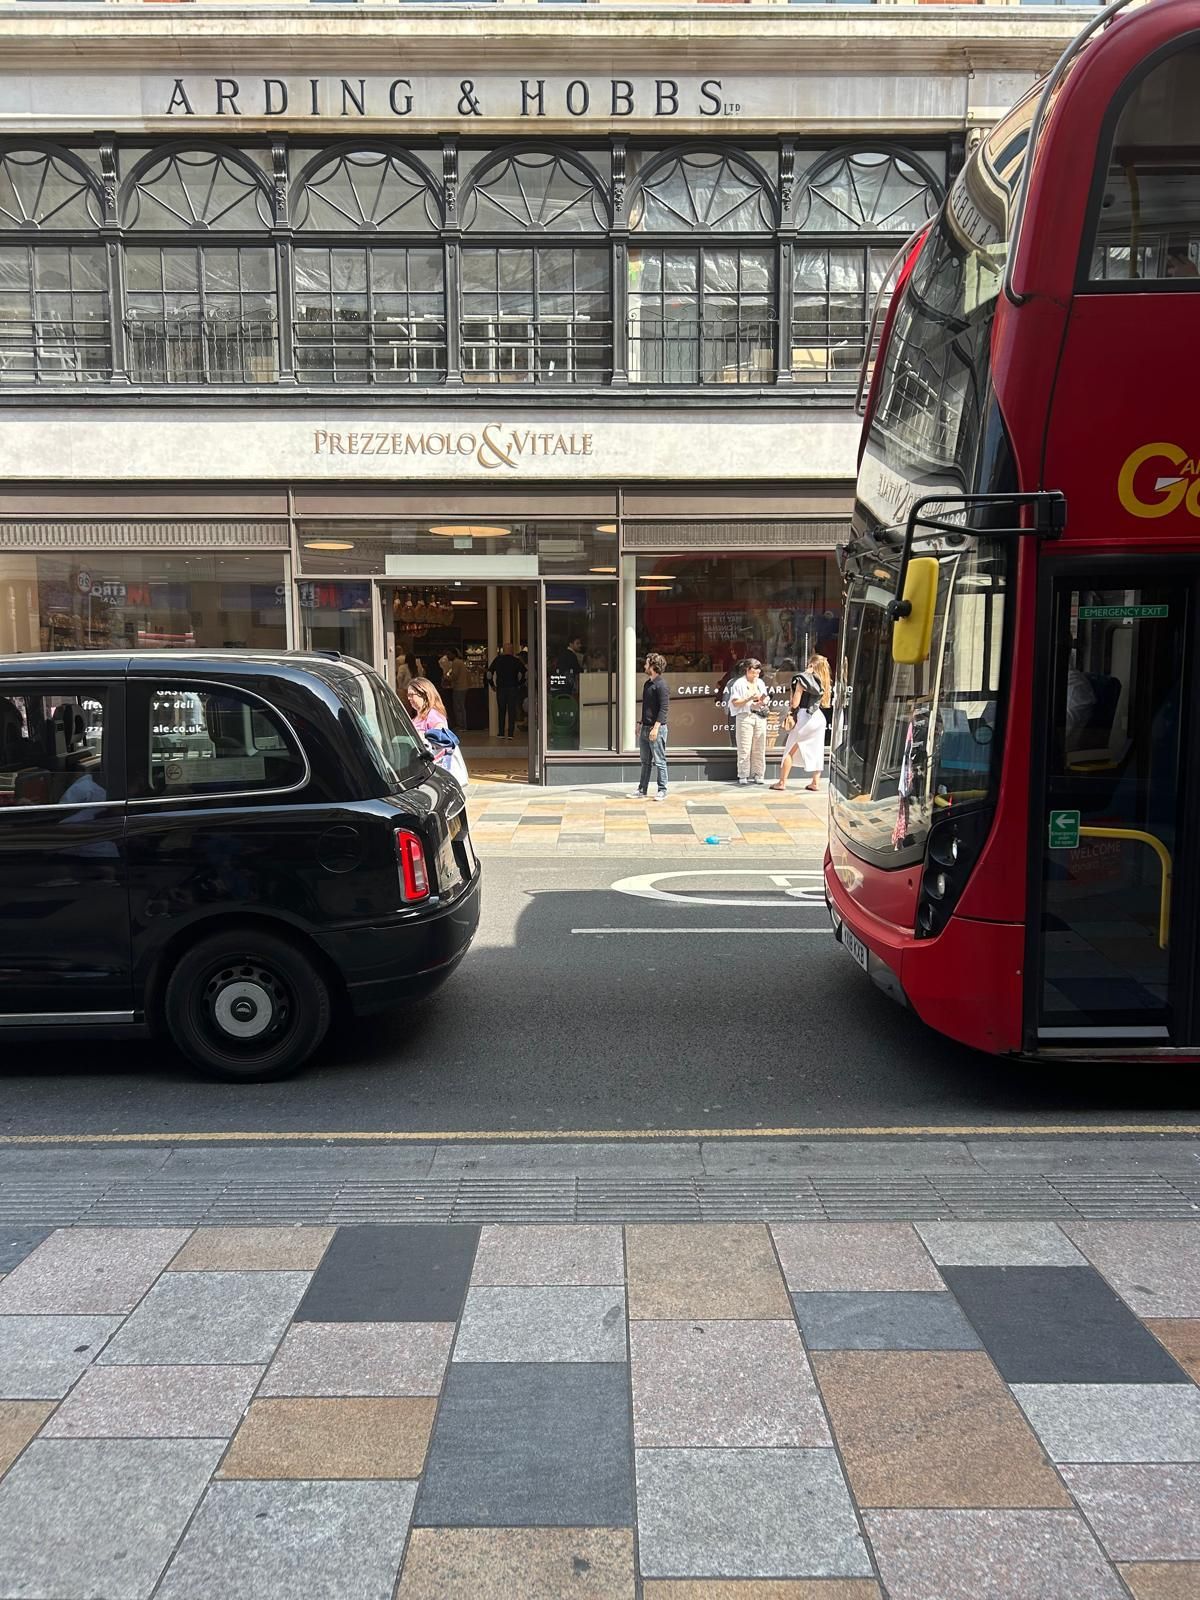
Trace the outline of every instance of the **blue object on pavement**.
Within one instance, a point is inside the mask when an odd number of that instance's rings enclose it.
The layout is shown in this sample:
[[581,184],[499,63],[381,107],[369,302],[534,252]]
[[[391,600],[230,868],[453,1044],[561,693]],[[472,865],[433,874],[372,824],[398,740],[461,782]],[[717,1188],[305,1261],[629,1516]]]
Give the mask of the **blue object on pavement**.
[[706,836],[705,843],[708,845],[717,845],[721,842],[718,836],[712,835]]

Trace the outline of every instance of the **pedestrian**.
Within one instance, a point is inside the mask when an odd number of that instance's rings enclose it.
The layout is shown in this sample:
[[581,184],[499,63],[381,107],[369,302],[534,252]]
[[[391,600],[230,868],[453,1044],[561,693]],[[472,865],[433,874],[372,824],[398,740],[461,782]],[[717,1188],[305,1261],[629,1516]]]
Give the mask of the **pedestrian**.
[[737,782],[741,785],[765,783],[766,769],[766,738],[769,698],[761,679],[762,665],[758,658],[750,657],[745,661],[743,674],[729,686],[729,709],[735,720],[735,738],[737,754]]
[[427,678],[414,678],[406,688],[406,700],[415,726],[425,739],[437,763],[465,786],[468,780],[467,771],[456,736],[451,732],[445,706],[436,687]]
[[496,692],[498,713],[498,736],[502,740],[515,738],[518,714],[521,707],[521,690],[525,674],[521,661],[514,653],[512,642],[506,641],[487,669],[487,685]]
[[657,780],[656,802],[666,801],[668,783],[666,758],[668,735],[669,689],[663,674],[667,662],[661,654],[653,652],[646,656],[644,666],[646,680],[643,689],[639,744],[641,762],[639,786],[635,798],[647,798],[652,766]]
[[470,671],[464,659],[455,652],[450,652],[446,674],[446,682],[451,692],[453,708],[453,724],[459,732],[465,731],[467,724],[467,696],[470,685]]
[[791,678],[791,694],[785,726],[788,730],[783,752],[778,782],[771,786],[774,791],[784,792],[793,764],[797,762],[804,773],[812,775],[806,788],[817,792],[824,767],[824,743],[827,720],[824,714],[832,702],[832,677],[828,659],[814,650],[809,657],[804,670]]
[[401,653],[398,658],[396,670],[396,685],[398,694],[403,698],[405,696],[408,684],[418,675],[416,663],[413,657],[407,653]]

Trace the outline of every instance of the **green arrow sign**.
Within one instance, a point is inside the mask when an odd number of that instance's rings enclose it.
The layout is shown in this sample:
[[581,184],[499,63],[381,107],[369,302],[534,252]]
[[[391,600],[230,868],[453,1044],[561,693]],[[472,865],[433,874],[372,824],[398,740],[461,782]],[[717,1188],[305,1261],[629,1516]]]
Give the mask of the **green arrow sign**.
[[1080,811],[1076,810],[1050,810],[1049,817],[1048,846],[1052,849],[1077,849],[1080,841]]

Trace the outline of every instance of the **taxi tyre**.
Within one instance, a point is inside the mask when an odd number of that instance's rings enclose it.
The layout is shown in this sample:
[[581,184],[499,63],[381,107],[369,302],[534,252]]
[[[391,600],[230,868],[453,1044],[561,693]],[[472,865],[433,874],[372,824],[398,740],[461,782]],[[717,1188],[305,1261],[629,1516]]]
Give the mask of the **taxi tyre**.
[[210,1078],[246,1083],[278,1080],[295,1074],[322,1041],[331,1022],[331,995],[324,977],[306,955],[285,939],[255,926],[229,928],[196,943],[182,955],[166,986],[162,1011],[169,1035],[184,1056]]

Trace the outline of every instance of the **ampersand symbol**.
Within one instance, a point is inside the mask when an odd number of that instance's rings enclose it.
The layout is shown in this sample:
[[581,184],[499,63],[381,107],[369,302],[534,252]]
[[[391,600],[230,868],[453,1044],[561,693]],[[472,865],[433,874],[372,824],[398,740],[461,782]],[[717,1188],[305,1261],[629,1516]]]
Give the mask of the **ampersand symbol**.
[[481,116],[481,110],[479,102],[474,90],[473,80],[465,79],[460,82],[460,96],[458,104],[458,112],[462,115]]

